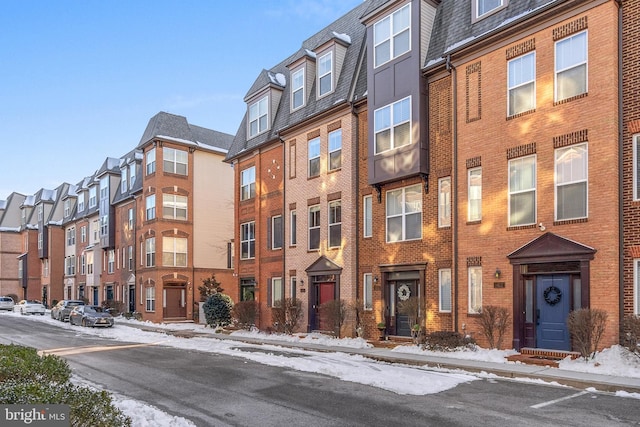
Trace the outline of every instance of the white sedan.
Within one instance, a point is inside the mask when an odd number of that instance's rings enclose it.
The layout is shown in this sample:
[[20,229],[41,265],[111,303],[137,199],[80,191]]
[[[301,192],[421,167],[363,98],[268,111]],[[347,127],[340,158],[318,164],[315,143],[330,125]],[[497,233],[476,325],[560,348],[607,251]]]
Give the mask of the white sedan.
[[44,315],[46,310],[44,305],[40,301],[32,300],[22,300],[15,304],[12,311],[19,313],[23,315],[31,314],[35,314]]

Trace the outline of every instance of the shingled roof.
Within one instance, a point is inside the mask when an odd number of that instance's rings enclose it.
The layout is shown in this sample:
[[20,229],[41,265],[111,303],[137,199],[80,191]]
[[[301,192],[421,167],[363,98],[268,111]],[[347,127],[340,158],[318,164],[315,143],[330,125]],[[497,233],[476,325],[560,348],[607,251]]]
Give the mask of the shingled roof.
[[[341,104],[347,104],[366,96],[366,79],[362,79],[366,71],[366,65],[361,67],[364,59],[366,40],[366,27],[361,23],[360,18],[370,3],[366,1],[303,42],[301,48],[272,68],[262,70],[252,85],[245,100],[270,85],[283,91],[282,96],[268,131],[249,139],[247,137],[247,114],[245,114],[232,145],[225,160],[229,161],[239,156],[246,150],[250,150],[277,139],[282,131]],[[316,78],[310,89],[305,106],[293,112],[290,107],[290,73],[287,66],[306,55],[313,57],[313,51],[332,39],[347,47],[343,64],[333,92],[319,99],[316,96]]]

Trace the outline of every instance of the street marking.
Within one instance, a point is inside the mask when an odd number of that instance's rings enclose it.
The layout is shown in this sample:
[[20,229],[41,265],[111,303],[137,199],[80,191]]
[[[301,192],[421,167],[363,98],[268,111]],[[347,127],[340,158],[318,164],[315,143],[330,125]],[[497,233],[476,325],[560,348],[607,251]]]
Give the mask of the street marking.
[[110,346],[95,346],[73,347],[69,347],[63,348],[42,350],[38,351],[39,356],[50,355],[56,355],[61,356],[85,353],[104,351],[117,350],[122,349],[143,347],[150,346],[154,346],[162,343],[162,341],[152,343],[148,343],[124,345]]
[[590,393],[586,391],[583,391],[572,395],[542,403],[531,406],[531,408],[537,409],[557,403],[562,401],[567,400],[581,396]]

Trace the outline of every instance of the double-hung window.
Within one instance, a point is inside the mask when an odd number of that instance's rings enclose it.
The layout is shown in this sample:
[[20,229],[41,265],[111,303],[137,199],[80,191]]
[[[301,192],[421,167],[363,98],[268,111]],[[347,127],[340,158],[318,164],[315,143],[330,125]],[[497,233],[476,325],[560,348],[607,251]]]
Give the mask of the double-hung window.
[[170,194],[163,194],[163,218],[167,219],[186,220],[187,218],[187,197],[178,195]]
[[85,194],[84,192],[80,192],[82,193],[78,194],[78,212],[83,212],[85,208]]
[[147,238],[145,241],[145,252],[146,262],[145,266],[147,267],[151,267],[155,266],[155,255],[156,251],[155,246],[155,237],[150,237],[152,238]]
[[318,137],[312,139],[308,141],[308,177],[314,177],[320,175],[320,138]]
[[240,238],[241,244],[241,259],[250,259],[255,258],[255,221],[245,223],[241,224],[241,234]]
[[474,20],[480,19],[489,14],[507,5],[508,0],[472,0],[473,16]]
[[132,189],[136,179],[136,163],[134,162],[129,165],[129,187]]
[[107,272],[110,274],[114,272],[115,266],[115,250],[111,248],[108,252],[108,268]]
[[304,85],[305,77],[304,68],[302,68],[293,72],[291,78],[292,82],[291,105],[291,110],[296,110],[304,105],[305,95]]
[[509,61],[508,66],[508,116],[512,116],[535,109],[536,105],[535,91],[536,89],[535,81],[536,77],[535,66],[535,51]]
[[256,181],[255,166],[252,166],[241,171],[241,187],[240,200],[246,200],[254,197],[256,188],[255,183]]
[[67,229],[67,246],[70,246],[75,245],[75,237],[76,233],[75,231],[75,227],[69,227],[71,228]]
[[421,239],[422,235],[422,196],[420,184],[386,192],[386,240],[388,243],[409,240]]
[[63,212],[64,217],[68,217],[70,214],[70,208],[71,204],[69,199],[68,199],[64,201],[64,214]]
[[128,169],[126,166],[121,169],[121,192],[124,193],[127,191],[128,181]]
[[268,128],[268,96],[265,96],[256,102],[250,105],[249,110],[249,137],[253,137],[267,130]]
[[451,227],[451,177],[446,177],[438,179],[438,227]]
[[93,186],[89,188],[89,208],[93,208],[93,207],[97,206],[97,190],[96,186]]
[[319,57],[318,62],[318,97],[321,97],[331,92],[333,88],[333,52],[329,52]]
[[163,266],[183,267],[187,267],[187,248],[188,242],[186,238],[168,237],[163,237],[162,242],[163,262]]
[[145,304],[146,311],[151,312],[155,311],[155,287],[147,287],[145,292],[146,300],[146,306]]
[[320,245],[320,206],[317,205],[309,207],[308,226],[308,250],[315,250],[319,249]]
[[183,150],[179,150],[167,147],[163,147],[163,171],[166,173],[172,173],[182,175],[187,175],[188,167],[188,153]]
[[155,194],[151,195],[146,197],[146,220],[150,220],[155,219],[156,215],[156,211]]
[[271,217],[271,249],[281,249],[283,244],[283,223],[281,215]]
[[469,267],[468,272],[468,284],[469,288],[468,301],[468,312],[471,314],[477,314],[481,313],[482,309],[482,267],[478,266]]
[[155,148],[151,148],[146,154],[146,175],[149,175],[155,173],[156,169],[156,152]]
[[342,129],[337,129],[337,130],[330,132],[328,136],[328,170],[332,171],[341,168],[342,162]]
[[392,149],[407,145],[411,143],[411,96],[403,99],[374,111],[375,155]]
[[452,308],[452,302],[451,279],[451,269],[447,268],[438,270],[439,284],[439,312],[451,312]]
[[374,67],[377,67],[401,55],[410,50],[410,3],[374,24],[373,30],[374,32]]
[[519,226],[533,224],[536,222],[536,156],[527,156],[510,160],[509,161],[509,226]]
[[331,248],[340,247],[342,239],[341,232],[341,201],[333,201],[329,203],[328,221],[329,231],[328,229],[329,239],[329,247]]
[[584,31],[558,41],[555,46],[555,100],[557,102],[580,95],[587,92],[587,31]]
[[482,217],[482,167],[478,167],[468,170],[468,221],[480,221]]
[[588,155],[587,144],[583,143],[555,149],[556,189],[556,220],[560,221],[563,220],[587,218],[588,195]]
[[284,289],[283,282],[281,277],[275,277],[271,279],[271,298],[270,305],[273,307],[279,307],[282,303],[284,296]]

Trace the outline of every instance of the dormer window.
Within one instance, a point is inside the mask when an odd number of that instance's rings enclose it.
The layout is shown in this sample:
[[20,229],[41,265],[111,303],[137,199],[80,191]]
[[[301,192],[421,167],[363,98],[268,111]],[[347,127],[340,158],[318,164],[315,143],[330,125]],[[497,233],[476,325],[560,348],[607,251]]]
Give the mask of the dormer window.
[[377,67],[396,58],[410,50],[410,4],[408,4],[379,21],[373,26],[374,36],[374,67]]
[[268,96],[265,96],[253,104],[250,105],[249,110],[249,137],[253,137],[267,130],[268,128]]
[[85,196],[84,192],[83,192],[78,195],[78,211],[80,212],[84,211],[85,205]]
[[332,76],[333,66],[333,52],[329,52],[319,57],[318,64],[318,96],[321,97],[327,94],[333,90],[333,80]]
[[135,163],[131,163],[129,167],[129,187],[132,188],[135,182],[136,176],[136,163],[134,162]]
[[93,208],[93,207],[97,206],[97,190],[95,186],[93,186],[89,188],[89,208]]
[[291,109],[295,110],[303,106],[305,98],[304,83],[305,76],[304,75],[304,68],[301,68],[292,73],[291,79],[292,83],[291,96]]
[[472,0],[473,18],[474,21],[483,18],[488,15],[502,8],[507,6],[509,0]]
[[124,193],[127,191],[128,179],[128,170],[126,166],[125,167],[121,169],[121,192]]
[[70,200],[68,199],[67,198],[64,202],[64,217],[68,217],[70,215],[71,207]]

